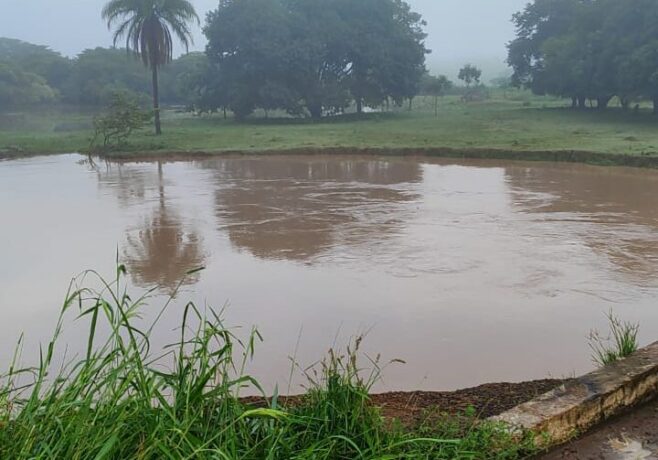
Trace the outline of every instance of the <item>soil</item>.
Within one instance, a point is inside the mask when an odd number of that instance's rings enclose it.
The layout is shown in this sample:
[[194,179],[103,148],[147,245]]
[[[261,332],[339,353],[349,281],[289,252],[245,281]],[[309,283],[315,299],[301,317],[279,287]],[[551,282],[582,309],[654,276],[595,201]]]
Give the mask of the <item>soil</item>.
[[[430,410],[441,413],[455,414],[464,412],[469,409],[473,409],[478,418],[484,419],[502,413],[553,389],[567,382],[564,380],[541,380],[519,383],[504,383],[486,384],[473,388],[449,392],[427,392],[423,391],[409,392],[394,392],[371,395],[371,400],[374,405],[381,408],[383,416],[389,419],[396,419],[406,425],[411,425],[421,419],[424,412]],[[280,397],[281,404],[294,404],[300,400],[301,396]],[[254,405],[262,405],[264,401],[260,398],[245,398],[244,402]]]
[[502,413],[553,389],[564,383],[564,380],[542,380],[520,383],[502,383],[486,384],[473,388],[449,392],[395,392],[371,396],[373,403],[381,408],[384,416],[388,418],[395,418],[406,424],[412,423],[420,418],[425,410],[429,409],[450,414],[461,413],[472,407],[478,418],[484,419]]
[[572,150],[518,150],[487,148],[450,148],[444,147],[370,148],[333,147],[317,148],[306,147],[302,148],[258,150],[188,151],[157,150],[153,151],[125,152],[108,152],[99,156],[108,160],[134,162],[159,160],[164,161],[185,161],[198,160],[218,156],[271,155],[360,155],[428,157],[470,159],[489,159],[535,161],[547,161],[577,163],[614,166],[625,166],[647,168],[658,168],[658,156],[646,155],[611,154]]

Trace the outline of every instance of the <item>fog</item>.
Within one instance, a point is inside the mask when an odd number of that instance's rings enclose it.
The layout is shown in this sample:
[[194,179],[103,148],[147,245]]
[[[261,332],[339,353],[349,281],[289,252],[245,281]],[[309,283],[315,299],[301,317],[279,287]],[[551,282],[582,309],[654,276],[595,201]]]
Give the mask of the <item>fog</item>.
[[[528,0],[408,0],[414,9],[423,15],[428,24],[427,29],[428,34],[427,45],[433,52],[427,59],[429,69],[433,71],[453,75],[461,64],[472,61],[484,69],[486,78],[492,78],[505,71],[505,43],[514,37],[514,28],[510,21],[512,13],[522,9]],[[70,57],[87,48],[111,45],[111,36],[100,18],[100,11],[106,0],[0,0],[0,35],[48,46]],[[206,12],[218,5],[218,0],[192,0],[203,22]],[[205,40],[200,27],[195,30],[195,43],[193,49],[204,50]]]

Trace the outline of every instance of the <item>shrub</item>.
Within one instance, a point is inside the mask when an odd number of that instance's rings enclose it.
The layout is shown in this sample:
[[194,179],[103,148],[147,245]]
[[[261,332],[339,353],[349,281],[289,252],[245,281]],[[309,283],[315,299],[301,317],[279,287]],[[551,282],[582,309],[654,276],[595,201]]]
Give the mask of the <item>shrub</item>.
[[128,96],[126,93],[118,92],[112,96],[105,115],[97,116],[93,119],[94,133],[91,143],[91,151],[96,150],[100,147],[103,151],[109,149],[124,145],[133,133],[142,129],[149,123],[152,118],[152,112],[144,110],[136,99]]

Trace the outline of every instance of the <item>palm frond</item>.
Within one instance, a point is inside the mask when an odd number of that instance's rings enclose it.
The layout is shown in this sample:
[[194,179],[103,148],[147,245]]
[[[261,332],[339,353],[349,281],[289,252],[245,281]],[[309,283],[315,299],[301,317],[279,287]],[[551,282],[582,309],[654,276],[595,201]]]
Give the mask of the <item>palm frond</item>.
[[193,41],[192,34],[189,24],[193,22],[200,23],[199,18],[193,6],[189,0],[110,0],[102,10],[102,16],[110,29],[117,24],[113,36],[115,47],[118,42],[124,38],[127,50],[137,53],[144,64],[152,68],[159,67],[170,62],[173,58],[173,37],[175,36],[188,51]]

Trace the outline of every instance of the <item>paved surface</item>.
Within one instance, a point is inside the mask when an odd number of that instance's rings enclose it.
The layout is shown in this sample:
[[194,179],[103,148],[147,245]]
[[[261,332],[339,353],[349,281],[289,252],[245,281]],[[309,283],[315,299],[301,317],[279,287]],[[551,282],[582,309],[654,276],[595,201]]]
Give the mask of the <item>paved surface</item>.
[[563,446],[550,453],[540,457],[539,460],[562,460],[566,459],[599,460],[658,460],[658,400],[619,418],[614,419],[577,440]]

